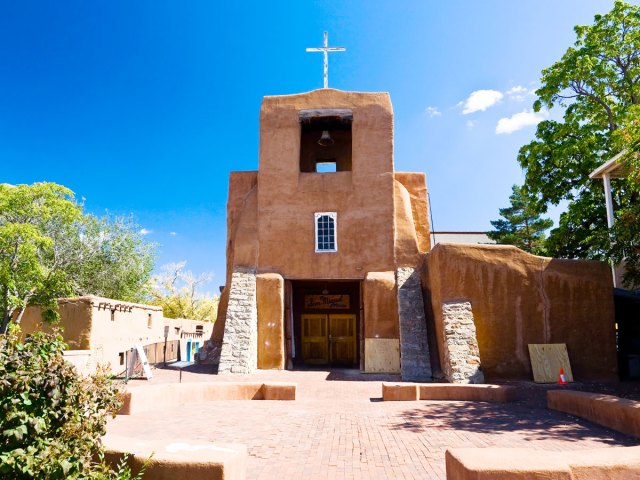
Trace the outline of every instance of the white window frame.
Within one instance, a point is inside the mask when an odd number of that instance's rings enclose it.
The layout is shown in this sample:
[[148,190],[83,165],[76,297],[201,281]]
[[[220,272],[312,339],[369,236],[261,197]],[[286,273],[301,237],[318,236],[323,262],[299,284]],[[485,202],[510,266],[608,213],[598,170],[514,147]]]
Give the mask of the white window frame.
[[[338,228],[337,223],[337,212],[318,212],[314,214],[315,236],[315,253],[330,253],[338,251],[338,245],[337,232]],[[334,226],[334,249],[319,249],[318,226],[318,222],[319,218],[324,216],[328,216],[333,220]]]

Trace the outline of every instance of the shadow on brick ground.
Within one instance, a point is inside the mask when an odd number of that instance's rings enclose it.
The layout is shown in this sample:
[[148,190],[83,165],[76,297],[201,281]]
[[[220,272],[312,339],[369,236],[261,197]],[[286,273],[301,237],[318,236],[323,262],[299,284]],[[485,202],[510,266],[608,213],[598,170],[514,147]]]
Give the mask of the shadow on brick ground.
[[448,429],[490,434],[502,434],[512,432],[524,433],[528,440],[558,439],[595,440],[611,445],[628,446],[640,444],[640,440],[605,428],[563,413],[545,409],[533,408],[525,402],[519,402],[508,404],[495,404],[479,402],[429,402],[427,406],[408,409],[399,416],[404,420],[391,426],[391,430],[406,430],[421,434],[429,429]]

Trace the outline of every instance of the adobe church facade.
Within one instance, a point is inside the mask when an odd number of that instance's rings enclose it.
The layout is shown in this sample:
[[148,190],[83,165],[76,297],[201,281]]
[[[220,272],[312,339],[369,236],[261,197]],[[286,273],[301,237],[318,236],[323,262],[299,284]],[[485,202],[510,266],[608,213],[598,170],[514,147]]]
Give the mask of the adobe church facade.
[[[395,172],[393,158],[393,111],[388,93],[361,93],[324,89],[297,95],[265,97],[261,108],[259,171],[231,173],[228,206],[227,278],[213,339],[220,349],[219,372],[249,372],[257,368],[282,368],[300,365],[355,366],[366,372],[401,372],[413,378],[430,377],[422,295],[417,267],[430,247],[425,174]],[[400,362],[401,348],[405,362]]]
[[388,93],[345,92],[326,88],[308,93],[264,98],[260,115],[259,170],[231,173],[227,209],[227,265],[226,280],[212,337],[200,354],[201,362],[218,364],[218,373],[250,373],[258,369],[287,369],[311,366],[359,368],[363,372],[401,373],[403,379],[423,381],[439,378],[461,383],[478,383],[488,379],[531,379],[532,370],[528,344],[566,343],[575,379],[615,379],[617,367],[611,271],[605,263],[537,257],[510,246],[498,245],[431,244],[425,174],[395,172],[393,154],[393,111]]

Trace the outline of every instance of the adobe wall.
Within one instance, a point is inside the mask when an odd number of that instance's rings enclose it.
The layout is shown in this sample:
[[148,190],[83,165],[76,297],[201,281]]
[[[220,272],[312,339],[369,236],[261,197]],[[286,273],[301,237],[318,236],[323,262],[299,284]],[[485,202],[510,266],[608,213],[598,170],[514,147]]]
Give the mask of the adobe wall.
[[420,261],[421,253],[425,253],[431,250],[430,231],[430,224],[428,214],[428,200],[426,184],[426,177],[424,173],[408,172],[394,172],[394,202],[396,213],[395,225],[396,229],[396,266],[416,266]]
[[[286,278],[299,279],[334,279],[363,278],[367,271],[388,271],[394,269],[393,115],[388,93],[346,92],[330,89],[321,89],[304,94],[263,98],[260,119],[260,161],[258,177],[258,231],[259,249],[258,272],[278,272]],[[353,111],[352,136],[352,171],[323,174],[300,172],[300,145],[301,131],[298,111],[305,109],[324,109],[345,108]],[[315,254],[314,212],[337,211],[337,232],[338,252]]]
[[[91,321],[92,327],[90,348],[94,353],[96,363],[110,364],[113,372],[123,372],[125,368],[124,361],[121,365],[120,353],[131,348],[136,344],[146,345],[164,340],[164,321],[161,307],[142,305],[97,297],[91,297],[87,301],[92,307]],[[148,315],[152,315],[150,324]],[[114,312],[112,321],[112,309]]]
[[284,336],[284,281],[280,274],[258,274],[256,280],[258,335],[258,369],[284,369],[285,365]]
[[[230,285],[234,265],[247,266],[255,265],[257,258],[257,171],[249,171],[245,172],[230,172],[227,211],[226,286]],[[214,342],[222,343],[229,297],[229,288],[225,288],[221,294],[217,315],[212,336]]]
[[389,272],[368,272],[362,286],[363,302],[366,319],[364,327],[364,338],[378,338],[399,339],[398,322],[398,314],[395,272],[391,271]]
[[[534,256],[510,246],[446,244],[437,244],[425,258],[426,268],[423,277],[423,287],[431,298],[432,312],[435,322],[438,346],[443,344],[443,328],[442,307],[444,302],[468,300],[471,304],[476,327],[482,368],[488,381],[499,379],[531,379],[532,375],[527,345],[531,343],[566,343],[574,376],[579,380],[616,378],[617,364],[616,358],[613,299],[610,269],[606,264],[594,261],[553,259]],[[444,364],[443,351],[439,349],[440,360]]]
[[[63,331],[63,338],[71,350],[87,350],[91,348],[91,305],[84,301],[76,301],[59,302],[60,323],[55,327],[62,327]],[[40,307],[36,306],[32,306],[27,308],[22,318],[20,326],[22,335],[31,334],[37,331],[51,332],[53,328],[42,320],[42,311]]]
[[387,272],[368,272],[362,284],[362,301],[364,308],[364,371],[371,373],[399,373],[400,367],[400,347],[397,298],[395,271]]

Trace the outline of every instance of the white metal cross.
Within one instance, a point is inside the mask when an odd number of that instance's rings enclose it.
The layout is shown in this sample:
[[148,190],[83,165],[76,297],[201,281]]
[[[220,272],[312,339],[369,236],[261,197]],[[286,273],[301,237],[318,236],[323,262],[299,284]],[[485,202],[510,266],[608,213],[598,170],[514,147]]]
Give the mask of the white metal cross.
[[328,88],[328,53],[339,52],[347,51],[342,47],[328,47],[328,33],[324,31],[324,43],[323,47],[319,48],[307,48],[305,52],[323,52],[324,56],[324,88]]

